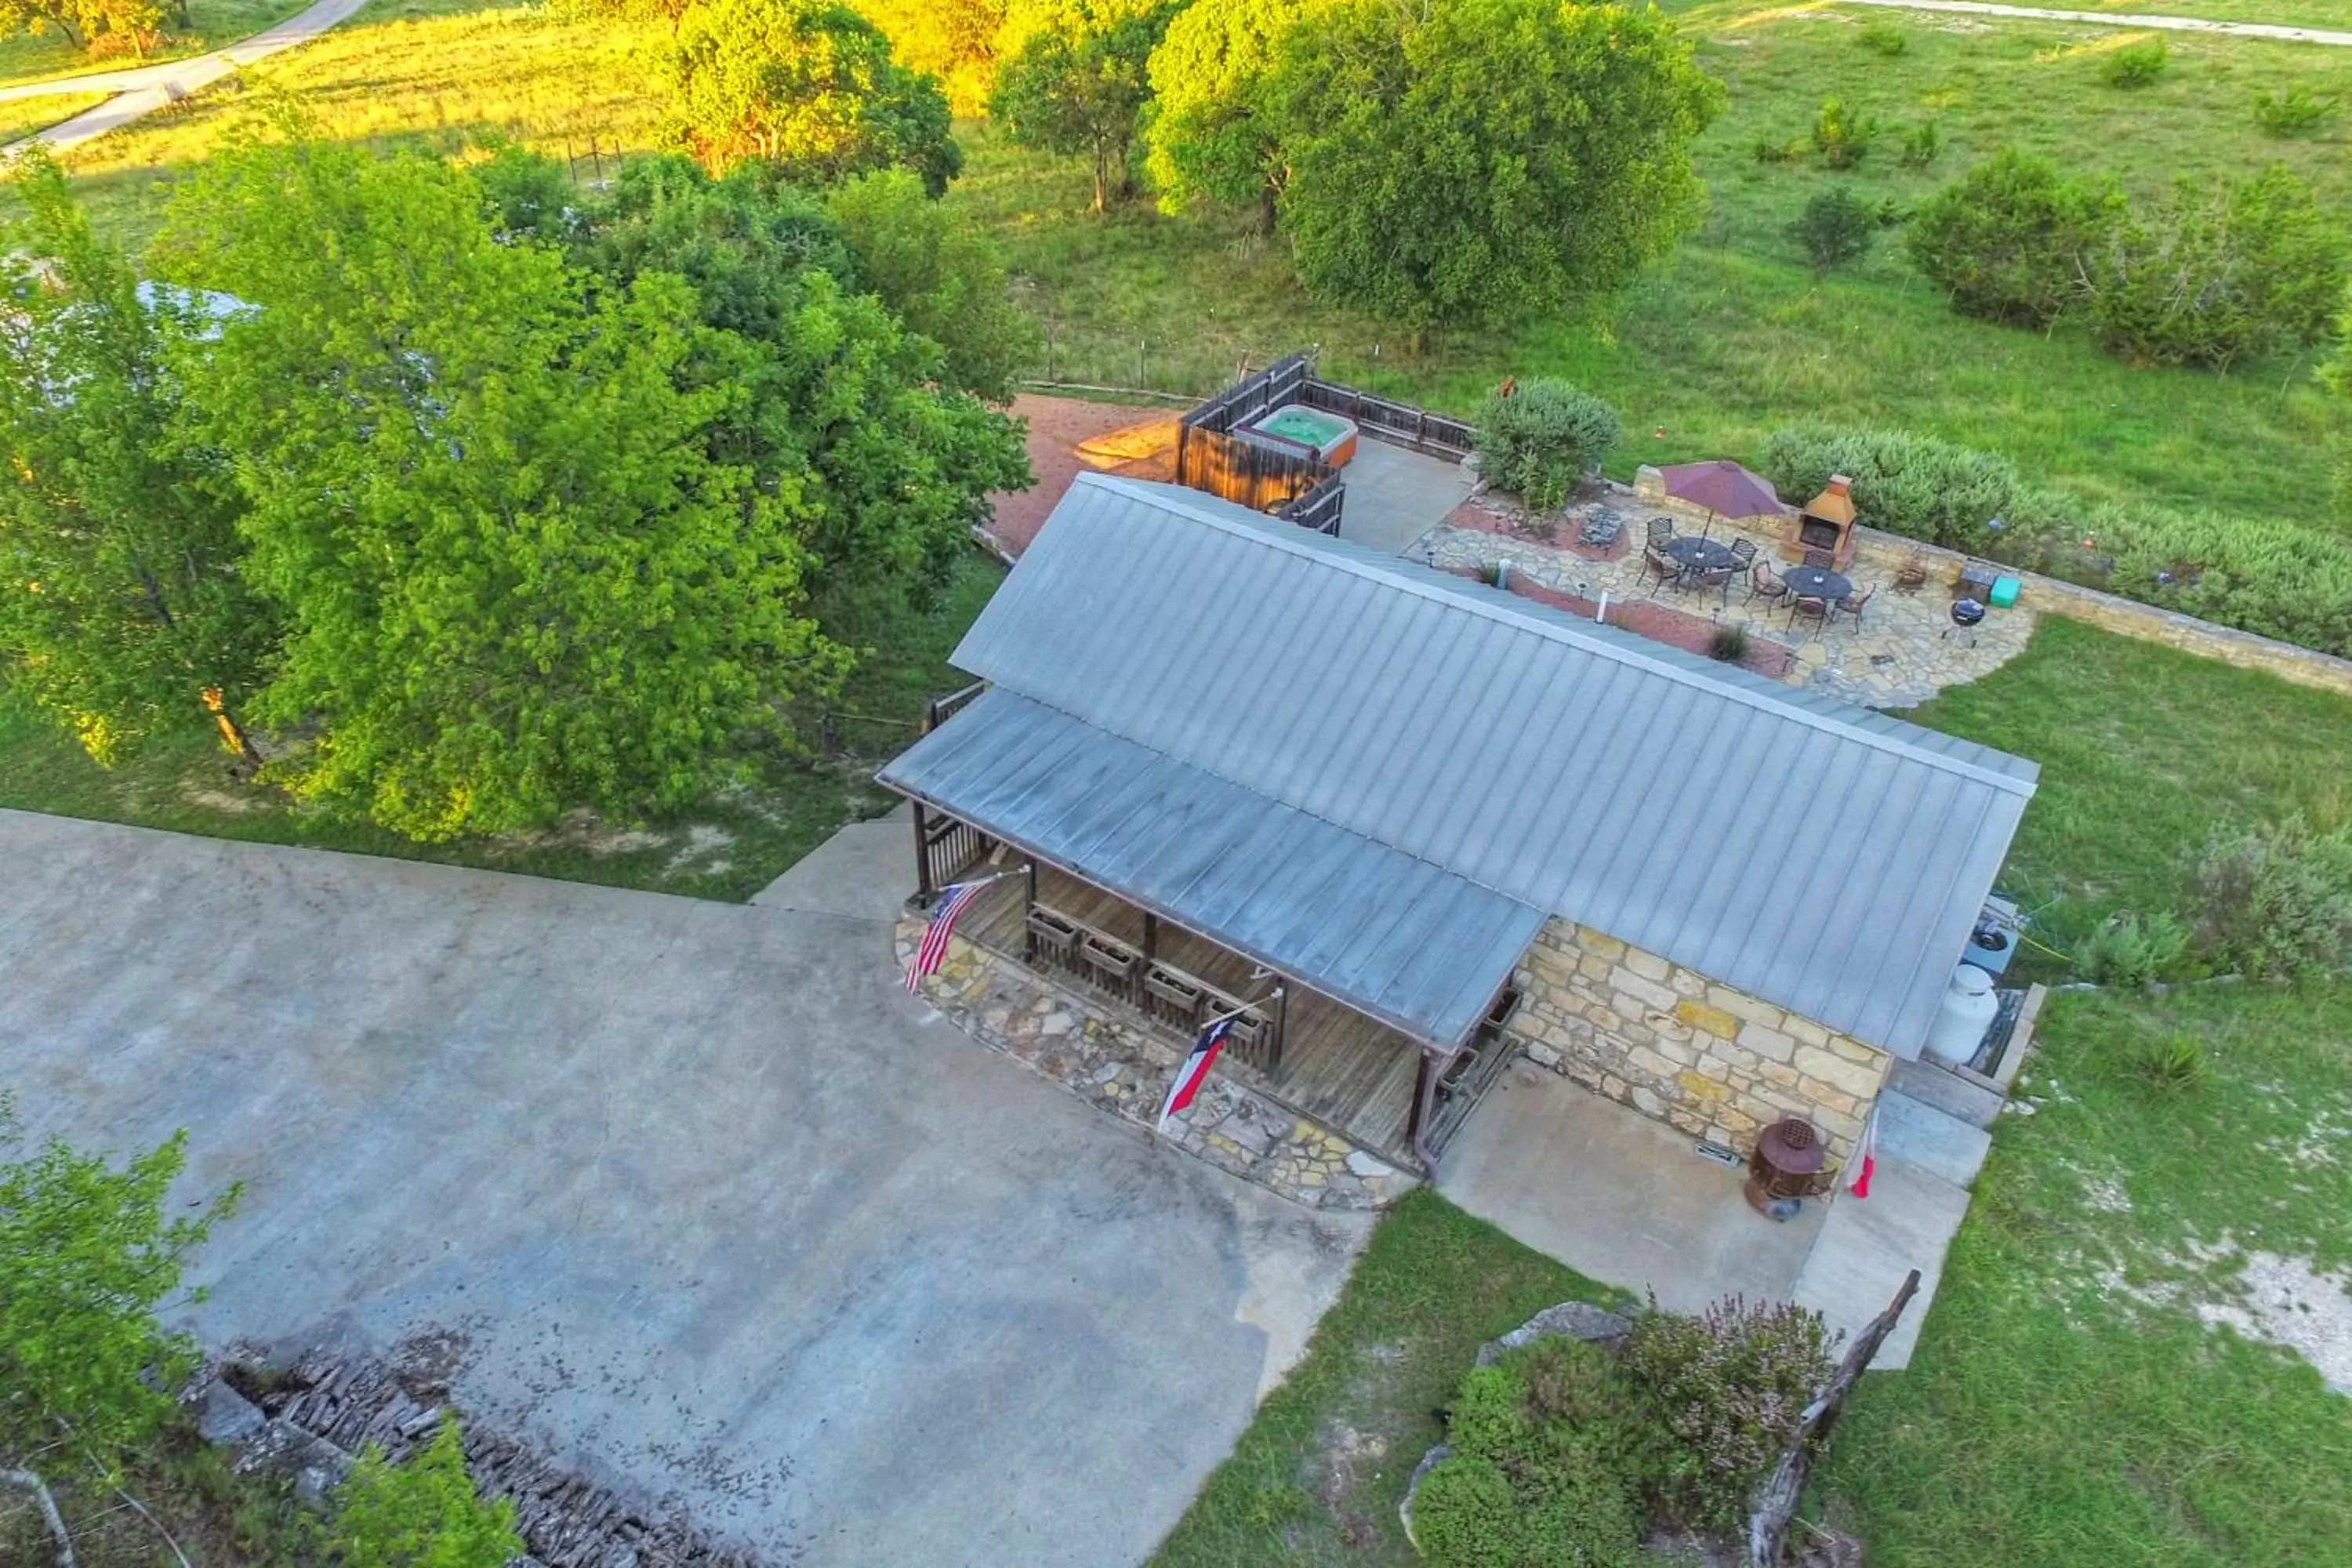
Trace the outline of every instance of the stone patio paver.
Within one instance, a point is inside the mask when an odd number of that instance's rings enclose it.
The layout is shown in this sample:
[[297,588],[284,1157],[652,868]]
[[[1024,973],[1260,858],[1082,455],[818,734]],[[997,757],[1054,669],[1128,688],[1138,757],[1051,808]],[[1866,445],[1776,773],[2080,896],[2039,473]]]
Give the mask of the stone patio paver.
[[[1643,572],[1640,547],[1649,518],[1661,512],[1613,484],[1603,496],[1572,504],[1556,524],[1550,542],[1524,531],[1525,512],[1509,498],[1489,492],[1473,498],[1405,552],[1444,570],[1490,573],[1496,561],[1509,561],[1513,576],[1543,589],[1591,600],[1656,602],[1748,629],[1751,637],[1789,649],[1788,682],[1875,709],[1907,708],[1924,702],[1946,687],[1976,680],[2024,650],[2034,619],[2024,608],[1992,612],[1978,629],[1956,630],[1948,618],[1949,589],[1935,582],[1909,595],[1895,593],[1887,574],[1859,566],[1849,574],[1858,590],[1876,589],[1859,625],[1842,616],[1831,628],[1790,627],[1786,614],[1745,602],[1747,584],[1736,581],[1726,603],[1714,595],[1662,590],[1654,595]],[[1611,558],[1569,548],[1588,516],[1601,507],[1616,513],[1628,543]],[[1779,535],[1719,520],[1706,530],[1717,540],[1755,539],[1760,558],[1780,573]],[[1676,518],[1677,531],[1691,531],[1687,518]]]

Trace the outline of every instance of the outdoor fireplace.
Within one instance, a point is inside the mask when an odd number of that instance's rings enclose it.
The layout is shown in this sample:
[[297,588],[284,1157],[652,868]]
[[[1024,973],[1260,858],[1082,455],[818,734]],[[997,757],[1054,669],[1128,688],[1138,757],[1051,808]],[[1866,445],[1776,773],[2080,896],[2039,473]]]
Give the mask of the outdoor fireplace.
[[1843,573],[1851,563],[1855,510],[1850,495],[1851,479],[1843,474],[1832,476],[1825,489],[1791,519],[1783,540],[1782,559],[1794,564],[1805,562],[1809,551],[1827,552],[1832,569]]

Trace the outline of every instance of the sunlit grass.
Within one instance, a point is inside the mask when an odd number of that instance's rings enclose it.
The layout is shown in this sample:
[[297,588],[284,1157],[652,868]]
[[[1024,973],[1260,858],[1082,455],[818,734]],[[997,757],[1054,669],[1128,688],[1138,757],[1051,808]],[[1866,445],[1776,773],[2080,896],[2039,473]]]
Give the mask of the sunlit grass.
[[105,101],[110,95],[103,93],[50,95],[19,100],[0,100],[0,145],[56,124]]
[[126,52],[94,56],[73,45],[53,28],[42,33],[18,32],[0,38],[0,86],[152,64],[208,51],[262,31],[310,5],[312,0],[188,0],[192,26],[183,30],[175,27],[162,44],[142,56]]

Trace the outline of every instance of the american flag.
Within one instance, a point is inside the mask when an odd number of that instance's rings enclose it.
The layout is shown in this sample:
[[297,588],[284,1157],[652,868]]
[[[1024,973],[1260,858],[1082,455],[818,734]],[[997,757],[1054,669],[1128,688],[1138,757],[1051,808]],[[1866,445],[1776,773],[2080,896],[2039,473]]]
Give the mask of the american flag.
[[905,986],[909,993],[919,993],[921,977],[938,973],[945,955],[955,920],[986,885],[986,881],[955,884],[946,889],[936,905],[905,974]]

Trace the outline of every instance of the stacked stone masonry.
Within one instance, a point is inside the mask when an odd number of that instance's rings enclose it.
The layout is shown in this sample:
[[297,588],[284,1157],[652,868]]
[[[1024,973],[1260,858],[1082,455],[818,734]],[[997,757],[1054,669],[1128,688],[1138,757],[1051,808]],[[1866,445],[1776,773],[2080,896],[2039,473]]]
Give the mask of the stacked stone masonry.
[[1761,1128],[1786,1116],[1802,1117],[1822,1130],[1833,1163],[1849,1158],[1893,1060],[1878,1049],[1589,928],[1556,919],[1548,923],[1522,960],[1516,980],[1523,997],[1507,1030],[1530,1059],[1585,1087],[1694,1135],[1748,1152]]

